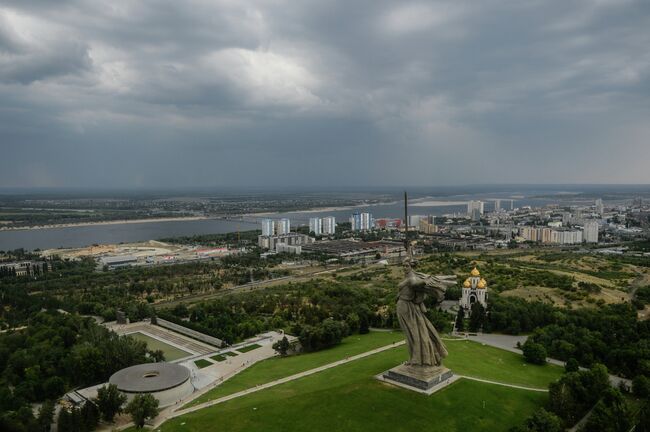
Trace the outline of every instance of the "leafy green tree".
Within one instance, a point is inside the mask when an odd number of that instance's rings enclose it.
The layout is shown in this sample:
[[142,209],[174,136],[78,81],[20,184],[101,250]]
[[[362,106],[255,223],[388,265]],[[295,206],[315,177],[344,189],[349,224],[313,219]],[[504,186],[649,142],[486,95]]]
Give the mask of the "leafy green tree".
[[590,370],[566,373],[558,381],[554,382],[549,385],[549,396],[548,409],[559,417],[564,421],[564,426],[568,427],[574,425],[604,394],[606,390],[610,388],[609,378],[607,370],[603,365],[597,364]]
[[280,340],[278,341],[273,344],[272,348],[282,356],[286,356],[289,349],[290,348],[290,344],[286,336],[285,336]]
[[461,306],[458,311],[456,318],[456,330],[459,332],[463,332],[465,329],[465,321],[464,323],[465,317],[465,313],[463,308]]
[[61,377],[57,376],[52,376],[44,381],[43,386],[43,396],[48,399],[55,399],[61,396],[65,391],[65,382]]
[[547,352],[543,345],[535,343],[528,339],[523,345],[522,347],[524,359],[528,362],[534,364],[542,365],[546,363]]
[[469,331],[474,332],[481,330],[486,320],[486,313],[485,309],[479,302],[475,302],[471,307],[471,311],[469,323]]
[[116,415],[122,412],[122,405],[127,401],[127,397],[118,390],[117,386],[113,384],[109,384],[108,386],[104,386],[98,389],[98,394],[96,402],[102,417],[107,422],[112,423]]
[[361,315],[360,313],[359,328],[359,334],[365,334],[369,333],[370,329],[370,326],[367,314],[363,313]]
[[634,395],[640,398],[648,398],[650,395],[650,380],[646,376],[642,375],[637,375],[632,382],[632,389]]
[[154,350],[149,353],[150,358],[155,362],[161,362],[165,361],[165,359],[164,352],[161,350]]
[[566,362],[565,367],[565,372],[575,372],[579,371],[579,365],[576,359],[572,357]]
[[640,409],[638,423],[637,421],[635,432],[650,432],[650,400],[645,400],[642,404]]
[[82,430],[90,432],[94,430],[98,424],[100,417],[100,413],[98,408],[93,401],[88,401],[83,405],[79,411],[81,420]]
[[38,414],[37,420],[38,429],[42,432],[49,432],[51,428],[53,422],[55,406],[54,402],[52,400],[48,400],[43,403],[40,408]]
[[554,414],[541,408],[536,411],[524,422],[524,425],[518,426],[510,429],[510,432],[563,432],[562,420]]
[[589,432],[628,432],[632,427],[632,414],[619,390],[614,388],[608,388],[605,392],[604,396],[595,406],[585,425],[581,430]]
[[146,393],[148,394],[137,394],[126,407],[124,411],[131,415],[133,421],[137,428],[143,428],[146,420],[157,416],[159,412],[158,409],[159,402],[153,395]]
[[563,430],[561,419],[554,414],[549,412],[542,408],[536,411],[526,422],[527,429],[531,432],[562,432]]

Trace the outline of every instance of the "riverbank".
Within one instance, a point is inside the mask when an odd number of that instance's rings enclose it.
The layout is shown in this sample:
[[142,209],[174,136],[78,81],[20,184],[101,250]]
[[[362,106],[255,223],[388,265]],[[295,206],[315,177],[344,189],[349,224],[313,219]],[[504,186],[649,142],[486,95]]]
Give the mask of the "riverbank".
[[22,231],[46,229],[90,226],[107,225],[129,224],[142,223],[167,222],[204,220],[209,219],[221,219],[217,217],[197,216],[186,216],[182,217],[166,217],[156,218],[132,219],[86,222],[70,223],[27,226],[15,227],[0,227],[0,231]]

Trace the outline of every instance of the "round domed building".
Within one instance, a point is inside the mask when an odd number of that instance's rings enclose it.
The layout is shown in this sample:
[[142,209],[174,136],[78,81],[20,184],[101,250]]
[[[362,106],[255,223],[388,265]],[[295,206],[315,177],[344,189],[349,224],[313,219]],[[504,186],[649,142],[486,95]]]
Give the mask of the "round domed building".
[[479,270],[475,267],[470,273],[470,276],[464,281],[462,289],[462,295],[459,302],[461,307],[468,313],[471,313],[471,308],[474,303],[478,302],[485,308],[487,308],[488,295],[487,290],[487,281],[483,278],[481,278]]
[[137,394],[150,393],[159,401],[159,407],[165,407],[171,405],[193,393],[194,389],[190,379],[190,372],[188,368],[174,363],[158,362],[160,363],[149,363],[141,364],[125,368],[113,374],[109,379],[109,383],[116,385],[119,390],[126,395],[129,401]]

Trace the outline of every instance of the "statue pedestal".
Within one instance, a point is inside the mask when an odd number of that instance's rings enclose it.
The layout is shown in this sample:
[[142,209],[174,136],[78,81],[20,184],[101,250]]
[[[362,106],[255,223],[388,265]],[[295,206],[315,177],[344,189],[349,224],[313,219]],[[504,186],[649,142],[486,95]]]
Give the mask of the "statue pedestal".
[[451,370],[443,366],[414,366],[402,364],[387,371],[377,377],[380,380],[406,388],[423,393],[430,394],[458,379]]

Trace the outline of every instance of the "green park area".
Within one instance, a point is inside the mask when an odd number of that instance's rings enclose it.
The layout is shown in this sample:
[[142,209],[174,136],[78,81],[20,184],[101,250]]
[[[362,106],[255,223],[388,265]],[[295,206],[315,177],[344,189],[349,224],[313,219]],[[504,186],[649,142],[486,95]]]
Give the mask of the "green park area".
[[[427,396],[379,382],[373,377],[406,359],[406,347],[400,346],[311,375],[219,404],[170,420],[161,426],[160,431],[187,431],[214,430],[242,431],[309,430],[315,431],[346,430],[396,431],[401,430],[431,430],[433,424],[439,430],[505,431],[520,423],[547,400],[547,393],[525,390],[462,379],[431,396]],[[448,342],[450,354],[445,364],[458,374],[507,383],[543,388],[560,376],[562,369],[551,365],[535,366],[524,363],[520,355],[466,341]],[[225,383],[221,388],[228,386],[230,391],[223,391],[219,396],[260,383],[267,382],[381,346],[389,344],[400,337],[399,333],[377,333],[347,338],[344,345],[326,351],[281,359],[274,358],[253,366]],[[281,368],[285,362],[288,369]]]
[[213,363],[205,359],[201,359],[194,361],[195,365],[200,369],[207,367],[212,365]]
[[256,349],[261,347],[261,345],[257,344],[251,344],[237,349],[238,352],[243,353],[249,352]]
[[256,364],[250,367],[193,401],[189,406],[198,404],[244,390],[249,388],[311,369],[371,350],[403,340],[400,332],[375,331],[362,335],[353,335],[346,338],[338,345],[329,349],[316,352],[283,358],[279,357],[274,357]]
[[450,354],[443,363],[457,374],[504,383],[529,387],[546,389],[549,383],[559,378],[563,372],[562,368],[548,364],[540,366],[525,362],[523,356],[515,353],[474,342],[465,340],[446,341],[446,346]]
[[161,350],[163,353],[166,361],[172,361],[187,357],[192,354],[166,343],[140,332],[137,332],[127,335],[137,340],[145,342],[147,344],[147,348],[152,351]]
[[[355,335],[345,338],[341,344],[326,350],[283,358],[275,357],[254,365],[198,398],[187,406],[191,406],[221,397],[321,366],[403,340],[400,332],[373,332],[363,335]],[[560,377],[562,369],[551,365],[539,366],[526,363],[521,355],[473,342],[461,340],[445,341],[450,354],[444,364],[458,374],[516,385],[537,388],[546,388],[548,383]],[[390,351],[394,357],[394,366],[407,358],[406,348],[402,346]]]

